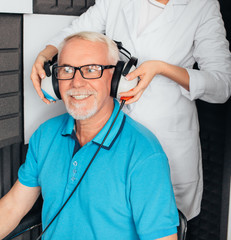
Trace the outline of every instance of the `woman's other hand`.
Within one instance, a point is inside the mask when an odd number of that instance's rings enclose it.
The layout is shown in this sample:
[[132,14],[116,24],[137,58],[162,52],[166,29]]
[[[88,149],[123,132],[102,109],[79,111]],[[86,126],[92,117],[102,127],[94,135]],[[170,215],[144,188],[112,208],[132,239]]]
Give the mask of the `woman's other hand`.
[[41,80],[45,78],[46,76],[46,74],[44,68],[44,63],[49,60],[50,60],[56,55],[58,51],[57,48],[51,45],[48,45],[44,50],[39,53],[32,68],[31,77],[32,82],[36,91],[39,96],[46,104],[50,104],[50,101],[44,97],[44,95],[41,89]]

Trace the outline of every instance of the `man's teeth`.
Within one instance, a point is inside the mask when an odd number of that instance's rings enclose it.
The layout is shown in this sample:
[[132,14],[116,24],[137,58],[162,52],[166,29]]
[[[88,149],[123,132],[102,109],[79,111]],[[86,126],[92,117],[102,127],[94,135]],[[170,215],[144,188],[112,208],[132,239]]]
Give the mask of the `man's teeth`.
[[71,97],[73,97],[77,100],[81,100],[86,98],[90,96],[89,94],[83,94],[81,95],[76,95]]

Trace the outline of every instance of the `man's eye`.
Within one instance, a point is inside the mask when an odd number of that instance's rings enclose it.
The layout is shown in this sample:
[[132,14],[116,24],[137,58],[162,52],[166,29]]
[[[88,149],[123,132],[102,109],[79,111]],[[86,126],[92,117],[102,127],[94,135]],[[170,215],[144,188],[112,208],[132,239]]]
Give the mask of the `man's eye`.
[[94,73],[98,71],[101,71],[101,67],[100,66],[96,66],[94,65],[92,66],[88,66],[86,70],[87,70],[88,73]]
[[63,71],[64,69],[64,73],[73,73],[73,69],[70,67],[64,67]]
[[89,73],[93,73],[98,70],[94,68],[88,68],[87,71]]
[[93,73],[99,70],[97,67],[98,66],[89,66],[87,69],[88,74],[89,73]]

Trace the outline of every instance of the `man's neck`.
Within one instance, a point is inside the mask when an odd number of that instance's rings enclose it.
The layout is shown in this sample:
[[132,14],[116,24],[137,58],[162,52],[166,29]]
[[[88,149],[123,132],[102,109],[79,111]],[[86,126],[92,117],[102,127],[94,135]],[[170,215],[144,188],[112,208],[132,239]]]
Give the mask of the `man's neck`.
[[114,108],[114,102],[111,108],[105,109],[101,109],[103,110],[99,112],[90,118],[85,120],[76,120],[76,135],[79,142],[81,146],[85,145],[85,144],[93,139],[101,130],[107,122],[109,118],[110,118]]

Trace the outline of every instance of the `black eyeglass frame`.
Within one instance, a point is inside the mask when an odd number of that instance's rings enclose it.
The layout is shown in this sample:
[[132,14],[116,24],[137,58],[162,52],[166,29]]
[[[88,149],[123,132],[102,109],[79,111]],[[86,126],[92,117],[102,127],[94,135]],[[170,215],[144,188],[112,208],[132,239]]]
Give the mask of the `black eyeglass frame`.
[[[98,79],[102,77],[103,73],[104,70],[107,69],[115,68],[117,66],[113,65],[108,65],[92,64],[87,64],[89,65],[84,65],[79,67],[69,66],[71,65],[57,66],[59,65],[53,66],[53,71],[55,76],[57,80],[61,80],[63,81],[68,80],[72,80],[75,76],[77,70],[79,70],[81,75],[84,79]],[[81,68],[86,67],[88,66],[97,66],[101,67],[101,73],[99,77],[89,78],[84,77],[84,75],[81,69]],[[59,72],[55,69],[61,68],[62,67],[70,67],[74,69],[73,75],[72,77],[67,79],[65,78],[66,79],[59,78],[57,73]]]

